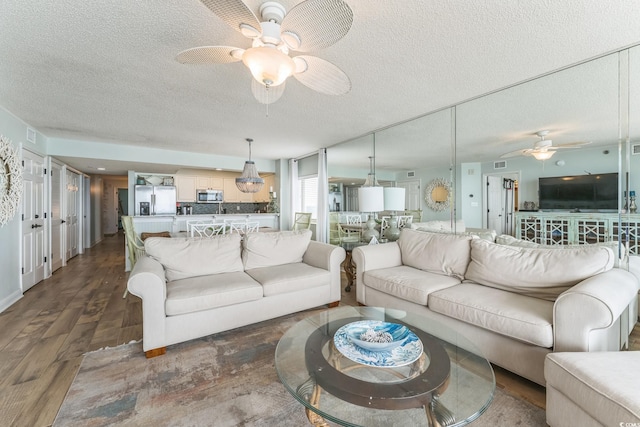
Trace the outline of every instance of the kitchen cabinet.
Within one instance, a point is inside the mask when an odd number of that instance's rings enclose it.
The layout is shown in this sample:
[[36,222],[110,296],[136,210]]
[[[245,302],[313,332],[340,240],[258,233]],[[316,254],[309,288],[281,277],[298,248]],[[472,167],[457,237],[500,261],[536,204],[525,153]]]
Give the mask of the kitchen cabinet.
[[174,183],[176,187],[177,193],[176,202],[195,202],[196,196],[196,192],[197,176],[177,175],[174,178]]
[[253,193],[244,193],[239,191],[235,183],[235,178],[224,178],[223,183],[224,201],[228,203],[240,203],[253,202]]
[[270,199],[269,200],[269,196],[270,188],[274,187],[275,179],[274,175],[264,176],[263,178],[265,181],[263,188],[259,192],[255,193],[253,198],[254,202],[261,202],[268,203]]
[[223,178],[212,177],[204,176],[197,176],[197,189],[206,189],[223,190],[224,188]]

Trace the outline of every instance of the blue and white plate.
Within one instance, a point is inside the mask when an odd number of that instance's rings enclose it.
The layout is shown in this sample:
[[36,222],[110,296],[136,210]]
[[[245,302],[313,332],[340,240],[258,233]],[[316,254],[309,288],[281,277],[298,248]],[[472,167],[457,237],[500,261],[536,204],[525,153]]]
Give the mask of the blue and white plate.
[[[334,342],[338,350],[347,358],[357,363],[377,367],[398,367],[410,364],[418,359],[423,351],[423,345],[419,338],[405,326],[398,324],[374,320],[364,320],[347,324],[338,329],[334,336]],[[380,343],[364,342],[359,338],[367,329],[372,329],[376,332],[387,332],[392,335],[393,341],[389,343]]]

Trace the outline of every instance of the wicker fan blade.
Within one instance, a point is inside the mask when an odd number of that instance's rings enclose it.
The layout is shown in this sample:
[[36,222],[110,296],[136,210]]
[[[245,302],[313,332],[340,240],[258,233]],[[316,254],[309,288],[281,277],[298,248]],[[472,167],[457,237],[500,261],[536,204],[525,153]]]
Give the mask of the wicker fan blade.
[[294,33],[300,40],[299,46],[291,49],[303,52],[307,52],[331,46],[347,34],[353,22],[353,13],[350,7],[342,0],[307,0],[300,3],[290,10],[283,20],[281,28],[283,34]]
[[262,104],[271,104],[275,102],[280,99],[284,92],[285,86],[286,81],[277,86],[272,86],[268,88],[254,79],[253,77],[251,80],[251,89],[254,96],[257,101]]
[[339,68],[330,62],[320,58],[312,56],[298,56],[294,58],[298,71],[293,76],[303,84],[313,90],[328,95],[342,95],[348,93],[351,89],[351,83],[349,77]]
[[228,46],[203,46],[188,49],[181,52],[175,57],[177,61],[184,64],[222,64],[240,61],[240,59],[233,56],[232,51],[242,51],[242,49]]
[[245,3],[240,0],[201,0],[202,3],[227,24],[234,29],[242,33],[240,24],[245,24],[250,26],[257,31],[259,35],[261,32],[261,27],[260,22],[253,12],[247,7]]

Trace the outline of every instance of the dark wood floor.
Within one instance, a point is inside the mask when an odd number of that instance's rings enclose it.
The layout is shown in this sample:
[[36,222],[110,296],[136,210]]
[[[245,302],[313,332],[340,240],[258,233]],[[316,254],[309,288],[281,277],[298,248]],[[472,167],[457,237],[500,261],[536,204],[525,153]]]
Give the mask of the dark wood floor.
[[[68,265],[56,271],[52,277],[38,284],[25,293],[24,297],[0,315],[0,426],[50,426],[78,369],[84,353],[106,347],[112,347],[142,338],[141,299],[131,295],[122,298],[128,274],[124,272],[124,239],[122,233],[105,237],[101,243],[69,261]],[[544,409],[545,389],[497,367],[496,376],[498,386]],[[631,349],[640,350],[640,326],[635,327],[631,340]],[[355,305],[355,292],[343,293],[341,304]]]

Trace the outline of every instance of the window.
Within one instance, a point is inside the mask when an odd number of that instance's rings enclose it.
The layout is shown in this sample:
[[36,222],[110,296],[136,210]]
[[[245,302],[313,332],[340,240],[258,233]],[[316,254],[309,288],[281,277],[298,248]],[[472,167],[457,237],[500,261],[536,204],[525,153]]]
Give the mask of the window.
[[317,219],[318,191],[318,179],[317,175],[312,177],[299,178],[300,186],[300,198],[301,204],[300,208],[302,212],[312,212],[312,219]]

